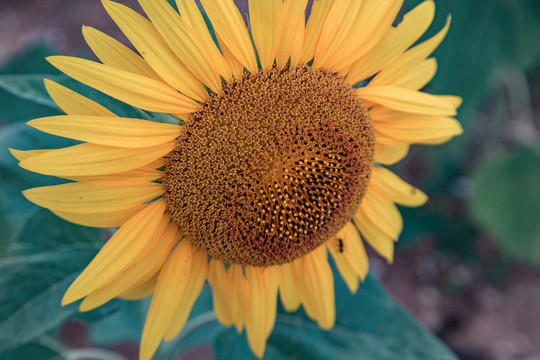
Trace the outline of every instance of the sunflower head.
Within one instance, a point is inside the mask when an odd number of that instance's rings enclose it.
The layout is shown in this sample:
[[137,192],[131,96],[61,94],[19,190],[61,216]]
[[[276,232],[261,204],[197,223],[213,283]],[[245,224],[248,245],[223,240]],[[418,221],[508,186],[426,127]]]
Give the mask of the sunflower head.
[[394,24],[403,0],[314,1],[308,10],[308,0],[249,0],[249,31],[233,0],[200,0],[215,33],[213,37],[195,0],[176,0],[178,12],[165,0],[138,0],[148,18],[120,4],[103,0],[107,12],[129,39],[136,52],[96,29],[83,27],[83,35],[100,62],[61,56],[48,58],[52,64],[71,77],[129,105],[148,112],[164,113],[177,120],[174,124],[124,117],[61,85],[47,80],[47,90],[66,115],[37,119],[27,123],[40,130],[83,142],[70,148],[11,151],[25,169],[70,180],[64,184],[25,190],[24,195],[31,201],[74,223],[90,226],[119,228],[65,293],[63,305],[82,299],[81,311],[91,310],[114,298],[137,299],[153,295],[142,338],[140,359],[149,360],[162,340],[171,340],[182,328],[206,280],[212,288],[214,311],[221,324],[244,329],[253,352],[261,358],[275,322],[278,289],[285,310],[294,311],[303,306],[307,315],[325,329],[331,329],[335,320],[333,273],[328,261],[328,252],[351,291],[355,292],[368,270],[365,242],[391,263],[394,246],[403,226],[397,205],[420,206],[428,199],[424,193],[399,178],[383,166],[394,164],[407,154],[410,144],[439,144],[462,132],[461,127],[453,117],[462,100],[454,96],[432,95],[419,91],[434,77],[438,63],[429,57],[447,33],[449,22],[432,39],[416,44],[434,19],[434,1],[424,1]]
[[222,93],[213,95],[184,125],[185,130],[179,138],[177,148],[168,155],[165,174],[161,179],[170,215],[192,244],[212,257],[228,263],[266,267],[289,262],[303,256],[323,244],[349,221],[355,213],[366,190],[373,161],[373,152],[375,141],[372,122],[365,107],[345,80],[324,69],[315,70],[303,65],[282,69],[278,68],[245,75],[229,84],[224,84]]

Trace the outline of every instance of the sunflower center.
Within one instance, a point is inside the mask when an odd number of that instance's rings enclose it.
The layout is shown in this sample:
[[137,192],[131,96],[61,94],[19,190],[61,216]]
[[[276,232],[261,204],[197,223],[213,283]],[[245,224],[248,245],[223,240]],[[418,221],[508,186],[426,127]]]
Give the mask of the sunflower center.
[[372,165],[375,139],[371,120],[366,109],[351,87],[343,79],[324,69],[316,69],[304,65],[285,69],[273,69],[245,75],[240,79],[224,84],[222,93],[213,95],[185,124],[185,132],[178,139],[178,146],[169,156],[162,182],[170,216],[191,243],[211,256],[224,262],[263,267],[290,262],[307,254],[325,242],[345,225],[356,211],[367,188]]

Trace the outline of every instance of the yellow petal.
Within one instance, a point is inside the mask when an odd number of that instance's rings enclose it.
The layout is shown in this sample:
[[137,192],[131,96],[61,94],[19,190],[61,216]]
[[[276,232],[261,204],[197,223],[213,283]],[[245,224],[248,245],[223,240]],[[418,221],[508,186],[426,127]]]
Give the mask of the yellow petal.
[[391,146],[400,145],[404,143],[404,141],[402,141],[386,135],[386,134],[379,132],[376,128],[375,130],[375,136],[377,144],[381,145],[382,146]]
[[433,37],[420,44],[415,46],[401,55],[393,62],[381,70],[381,72],[372,80],[376,80],[374,84],[381,84],[386,83],[391,79],[397,79],[412,68],[416,67],[420,63],[428,57],[438,46],[447,34],[450,25],[451,17],[448,16],[446,23],[442,30],[440,31]]
[[305,36],[305,13],[308,2],[308,0],[286,0],[284,4],[285,7],[284,12],[285,20],[284,20],[282,36],[276,58],[276,62],[277,66],[284,68],[290,59],[290,66],[300,65]]
[[248,266],[245,269],[247,278],[249,282],[250,298],[250,304],[247,310],[245,322],[247,338],[251,349],[257,357],[262,358],[265,350],[267,340],[275,323],[277,302],[277,274],[274,267],[264,268],[260,268]]
[[302,57],[301,62],[307,63],[314,57],[319,38],[329,12],[335,0],[320,0],[318,1],[314,1],[311,10],[309,18],[306,26],[304,46],[302,52]]
[[[406,50],[415,43],[428,28],[433,20],[435,12],[435,6],[432,0],[428,0],[420,4],[404,16],[400,24],[395,28],[390,28],[378,43],[368,52],[361,56],[358,54],[342,64],[347,65],[351,60],[356,61],[347,76],[350,83],[356,83],[370,77],[393,62]],[[385,14],[379,11],[378,15]]]
[[381,40],[388,32],[392,30],[392,24],[402,5],[403,0],[369,0],[358,17],[348,36],[348,41],[344,42],[340,48],[336,50],[336,59],[340,60],[338,64],[335,60],[331,68],[338,72],[342,75],[346,75],[352,68],[356,61],[372,50],[376,45],[380,44]]
[[146,148],[126,148],[114,147],[85,143],[65,148],[50,151],[27,159],[20,162],[20,166],[28,170],[42,174],[62,177],[65,176],[89,176],[113,174],[134,169],[142,166],[152,161],[165,155],[174,149],[177,145],[175,141],[170,141],[163,144]]
[[233,79],[231,78],[232,72],[227,62],[219,50],[214,42],[199,8],[194,0],[176,0],[177,8],[182,16],[182,20],[190,27],[193,29],[193,34],[196,34],[197,38],[201,45],[201,47],[205,53],[207,61],[211,61],[216,71],[228,82]]
[[62,306],[71,303],[87,295],[91,292],[106,284],[113,279],[116,274],[123,269],[137,256],[151,238],[154,232],[164,215],[166,204],[164,200],[158,200],[145,208],[128,220],[104,245],[96,256],[71,285],[62,299]]
[[241,265],[231,264],[227,272],[227,282],[229,289],[230,304],[232,320],[238,333],[241,333],[245,319],[246,309],[249,307],[250,299],[249,287],[248,282],[243,272],[243,268]]
[[[150,163],[141,167],[135,169],[113,174],[93,176],[63,176],[62,178],[74,181],[105,180],[130,180],[151,181],[159,179],[163,175],[163,171],[154,170],[165,165],[165,159],[159,158]],[[28,150],[24,151],[9,149],[13,156],[20,161],[28,159],[32,157],[54,151],[54,149]]]
[[149,280],[144,283],[140,285],[135,286],[118,296],[122,299],[127,300],[139,300],[147,297],[151,295],[154,291],[157,280],[157,274]]
[[388,263],[393,263],[394,243],[393,239],[384,233],[368,219],[366,215],[361,211],[358,211],[353,217],[354,222],[360,231],[363,237],[371,247],[387,260]]
[[300,300],[307,315],[311,319],[316,319],[317,311],[315,304],[315,300],[310,297],[307,287],[308,285],[305,281],[305,272],[304,267],[305,257],[296,260],[290,263],[289,262],[293,278],[294,285],[300,298]]
[[211,0],[202,0],[201,2],[211,22],[216,33],[238,61],[252,73],[257,72],[258,68],[254,50],[246,27],[239,11],[232,0],[223,0],[219,1]]
[[409,145],[405,144],[389,146],[386,146],[376,142],[374,157],[375,162],[381,164],[387,165],[391,165],[403,159],[407,154],[409,149]]
[[131,180],[116,180],[112,181],[100,180],[72,183],[34,188],[23,191],[23,195],[30,201],[38,205],[49,209],[53,211],[79,213],[80,214],[95,214],[126,211],[158,196],[162,194],[163,190],[161,184]]
[[62,115],[37,119],[27,122],[27,124],[41,131],[55,135],[95,144],[132,148],[152,147],[173,140],[181,134],[184,129],[180,126],[172,124],[161,123],[140,119],[117,117],[73,115]]
[[349,263],[359,277],[363,281],[367,275],[369,267],[368,257],[361,238],[359,233],[356,227],[350,222],[349,229],[348,233],[344,234],[343,239],[345,243],[344,253]]
[[303,290],[306,292],[305,296],[309,298],[313,305],[314,309],[314,317],[321,328],[327,330],[333,327],[335,320],[334,282],[332,271],[327,261],[326,246],[321,246],[316,250],[309,254],[303,257],[303,269],[305,285]]
[[161,157],[160,157],[145,165],[145,167],[152,169],[158,169],[163,167],[166,165],[167,161],[165,158]]
[[244,67],[241,62],[237,60],[233,53],[227,46],[223,39],[222,39],[218,33],[216,33],[216,37],[220,46],[221,51],[223,52],[223,56],[231,70],[231,72],[235,79],[241,79],[244,73]]
[[379,133],[391,138],[398,140],[402,143],[409,143],[407,144],[431,142],[436,139],[445,138],[449,139],[464,132],[459,122],[453,118],[440,116],[426,116],[404,113],[403,116],[396,116],[395,121],[389,122],[378,122],[374,117],[375,128]]
[[[104,180],[132,180],[151,181],[159,179],[163,175],[163,171],[155,170],[148,166],[143,166],[136,169],[118,173],[106,175],[92,176],[61,176],[61,178],[74,181]],[[20,161],[26,160],[33,157],[54,151],[56,149],[45,149],[21,151],[13,149],[9,149],[13,156]]]
[[[403,72],[399,78],[394,82],[388,84],[395,86],[400,86],[416,90],[419,90],[425,87],[434,77],[437,71],[437,62],[435,58],[431,58],[425,60],[417,66],[412,68],[408,71]],[[457,104],[456,108],[460,106]]]
[[356,90],[357,95],[361,98],[386,107],[404,112],[429,115],[450,116],[456,115],[456,109],[453,104],[438,96],[425,93],[413,90],[391,86],[384,86],[367,86]]
[[110,66],[101,64],[87,60],[63,56],[56,56],[46,58],[51,64],[71,77],[110,96],[131,105],[145,110],[166,113],[186,113],[196,111],[199,106],[196,102],[160,81]]
[[413,66],[396,75],[396,78],[387,78],[382,82],[375,76],[370,83],[372,85],[387,85],[407,88],[415,90],[419,90],[426,86],[431,81],[435,75],[437,70],[437,62],[435,58],[429,58],[419,63],[415,66]]
[[213,303],[214,311],[218,320],[225,326],[230,326],[233,324],[233,320],[231,310],[231,306],[224,265],[220,260],[211,259],[209,263],[208,274],[208,281],[211,287],[213,296]]
[[336,263],[338,270],[346,282],[351,292],[355,293],[358,288],[359,279],[364,279],[368,271],[369,264],[366,252],[356,227],[350,222],[344,226],[337,235],[327,242],[328,248]]
[[48,79],[44,79],[44,83],[48,93],[55,102],[66,114],[71,115],[107,116],[116,116],[112,112],[95,102],[81,95],[70,89],[56,83]]
[[165,334],[180,303],[181,298],[180,294],[184,292],[187,286],[192,271],[191,266],[193,257],[192,252],[192,247],[189,241],[181,241],[175,249],[163,267],[158,278],[154,293],[143,330],[139,356],[141,360],[150,360]]
[[391,171],[382,167],[377,166],[372,168],[371,180],[367,191],[374,191],[395,202],[404,206],[415,207],[425,204],[428,198],[425,193],[404,181]]
[[337,250],[333,249],[342,246],[337,238],[333,238],[327,242],[328,246],[333,257],[338,270],[342,278],[345,282],[350,292],[354,294],[358,290],[360,279],[348,261],[345,256],[340,255],[340,254]]
[[[211,60],[202,50],[198,37],[194,37],[194,30],[183,22],[179,14],[164,0],[140,0],[139,2],[145,12],[162,37],[174,53],[200,81],[212,90],[218,94],[221,90],[221,80],[216,70],[212,67]],[[215,55],[221,56],[219,53]]]
[[446,136],[448,137],[433,138],[435,139],[425,140],[422,143],[422,144],[427,145],[439,145],[447,142],[453,138],[455,136]]
[[365,4],[361,1],[343,0],[345,1],[335,1],[328,13],[320,35],[315,53],[313,65],[314,68],[327,67],[328,62],[327,59],[335,56],[335,50],[346,38],[352,27],[359,12]]
[[206,279],[208,264],[208,254],[198,251],[196,248],[192,247],[192,256],[193,256],[189,278],[185,289],[182,293],[177,295],[181,298],[179,304],[168,328],[164,335],[164,340],[169,341],[177,335],[183,327],[187,320],[191,310],[201,291]]
[[157,180],[163,176],[163,171],[155,170],[147,166],[143,166],[143,167],[123,172],[113,174],[94,176],[76,176],[62,177],[69,180],[78,181],[101,180],[129,180],[152,181]]
[[148,64],[145,60],[130,49],[113,38],[96,29],[84,25],[82,32],[85,40],[94,53],[102,63],[110,66],[143,76],[155,79],[160,80],[159,76],[155,72]]
[[186,95],[196,100],[206,100],[208,94],[203,85],[188,69],[178,58],[167,45],[152,23],[136,12],[124,5],[107,0],[102,0],[104,7],[110,16],[147,62],[160,77],[171,86]]
[[179,240],[178,230],[175,225],[168,226],[170,221],[170,217],[164,215],[151,237],[137,256],[119,272],[114,277],[110,282],[92,292],[84,299],[79,308],[80,311],[88,311],[98,307],[136,286],[144,284],[158,273],[173,248]]
[[85,214],[71,212],[57,211],[51,211],[56,215],[64,219],[73,223],[89,227],[106,228],[120,227],[123,224],[134,215],[148,205],[140,205],[129,209],[114,212],[94,213],[83,213]]
[[377,193],[368,191],[362,200],[360,208],[366,216],[374,225],[378,227],[380,231],[384,233],[394,240],[397,240],[403,228],[403,223],[401,215],[399,211],[392,201],[388,200]]
[[459,108],[462,104],[463,99],[461,97],[452,95],[438,95],[439,98],[444,100],[448,102],[455,108]]
[[301,303],[300,296],[294,282],[291,265],[288,262],[280,266],[281,271],[279,285],[280,296],[284,307],[286,311],[292,312],[296,311],[299,307]]
[[17,160],[22,161],[38,155],[46,153],[52,150],[47,149],[33,150],[27,150],[25,151],[13,149],[8,149],[10,152]]
[[282,1],[268,0],[259,0],[257,1],[248,1],[249,9],[251,32],[257,51],[261,65],[263,70],[269,70],[273,65],[279,47],[283,29],[283,24],[285,16],[283,12],[284,6]]

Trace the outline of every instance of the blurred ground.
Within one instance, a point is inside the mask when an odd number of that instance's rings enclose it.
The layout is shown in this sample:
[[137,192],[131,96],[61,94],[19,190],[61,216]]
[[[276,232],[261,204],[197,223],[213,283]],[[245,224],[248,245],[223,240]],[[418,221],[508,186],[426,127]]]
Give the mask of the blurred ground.
[[393,265],[389,266],[378,261],[373,264],[374,257],[372,257],[372,271],[380,275],[384,284],[396,298],[416,315],[420,322],[439,336],[464,360],[540,360],[540,309],[539,304],[540,296],[539,271],[511,264],[503,281],[488,279],[478,265],[472,266],[461,261],[457,258],[436,251],[432,243],[427,242],[406,251],[398,251]]
[[[372,256],[371,270],[380,278],[394,296],[414,313],[424,325],[436,333],[445,341],[465,360],[540,360],[540,270],[505,262],[502,266],[504,274],[497,274],[501,267],[492,264],[501,261],[488,239],[480,239],[476,250],[480,257],[478,261],[471,262],[438,249],[436,237],[419,241],[414,245],[397,251],[395,263],[391,267],[385,264],[376,256]],[[81,26],[86,23],[120,39],[122,35],[105,13],[98,0],[50,0],[44,1],[0,0],[0,64],[11,55],[31,44],[44,41],[53,44],[61,54],[72,54],[88,53],[81,34]],[[120,2],[136,9],[140,9],[134,0],[124,0]],[[540,85],[532,96],[540,101]],[[247,13],[245,1],[239,1],[243,13]],[[539,112],[536,108],[535,116],[538,120]]]

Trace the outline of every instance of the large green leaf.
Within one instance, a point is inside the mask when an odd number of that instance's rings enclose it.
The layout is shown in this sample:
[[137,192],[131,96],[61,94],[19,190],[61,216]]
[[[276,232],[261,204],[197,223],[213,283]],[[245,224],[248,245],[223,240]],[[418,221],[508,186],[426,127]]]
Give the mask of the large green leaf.
[[[2,320],[0,324],[0,351],[10,349],[26,343],[58,325],[77,310],[77,306],[71,305],[60,308],[60,300],[70,284],[75,278],[75,274],[61,278],[56,281],[52,279],[55,270],[49,268],[48,259],[37,259],[25,257],[26,258],[14,258],[9,261],[3,260],[0,266],[0,270],[5,274],[0,277],[0,282],[4,295],[0,299],[0,305],[6,309],[2,311]],[[60,254],[56,253],[43,254],[46,256],[53,256],[64,260],[71,256],[81,257],[81,253],[70,251],[64,251]],[[59,274],[62,270],[56,270]],[[17,309],[10,312],[13,308]]]
[[9,218],[5,212],[0,211],[0,228],[2,233],[0,236],[0,258],[3,257],[8,247],[12,242],[16,232],[16,226],[13,221]]
[[518,147],[507,154],[497,157],[485,163],[478,168],[473,175],[476,191],[470,203],[471,212],[478,222],[492,234],[497,245],[504,253],[517,259],[535,264],[540,264],[540,223],[539,219],[540,209],[540,157],[539,152],[526,147]]
[[[0,65],[0,107],[2,110],[0,113],[0,124],[15,121],[23,121],[42,116],[50,116],[58,114],[59,110],[51,101],[48,97],[43,97],[44,89],[42,78],[34,74],[48,74],[53,77],[66,76],[61,74],[45,60],[45,57],[55,54],[55,52],[51,47],[41,44],[37,44],[27,48],[16,54],[4,63]],[[38,100],[33,103],[32,100]]]
[[[390,297],[373,278],[368,277],[355,296],[349,294],[342,281],[336,281],[336,306],[337,316],[335,328],[329,331],[320,330],[314,322],[306,318],[302,312],[293,313],[279,312],[274,330],[268,341],[267,349],[264,359],[321,359],[388,360],[401,359],[422,360],[426,359],[449,360],[457,359],[454,355],[432,335],[421,327],[414,318]],[[239,336],[232,329],[222,333],[216,340],[216,354],[218,359],[256,359],[249,349],[244,335]]]
[[32,340],[46,331],[52,329],[77,310],[77,306],[71,305],[64,307],[60,306],[61,299],[67,288],[79,272],[92,258],[102,244],[99,230],[85,228],[63,221],[46,210],[40,210],[24,224],[9,252],[12,256],[0,260],[0,286],[3,290],[0,294],[0,351],[16,347]]
[[[51,251],[56,251],[65,247],[70,248],[74,246],[77,248],[81,247],[85,248],[89,246],[93,248],[101,246],[103,237],[99,229],[81,226],[62,220],[46,209],[39,208],[33,214],[25,223],[23,227],[18,234],[17,238],[11,245],[9,249],[9,255],[14,256],[24,256],[37,255]],[[76,265],[73,269],[77,270],[86,264],[80,264],[78,268]],[[69,263],[65,266],[68,267]]]

